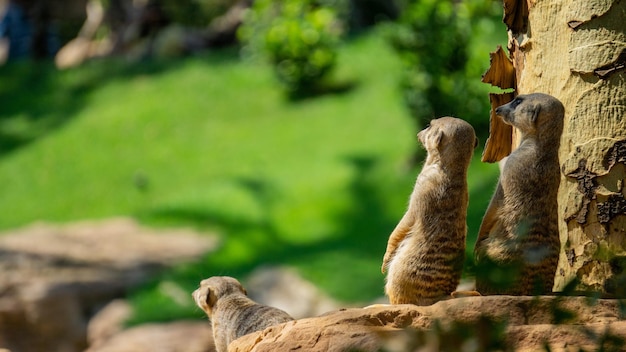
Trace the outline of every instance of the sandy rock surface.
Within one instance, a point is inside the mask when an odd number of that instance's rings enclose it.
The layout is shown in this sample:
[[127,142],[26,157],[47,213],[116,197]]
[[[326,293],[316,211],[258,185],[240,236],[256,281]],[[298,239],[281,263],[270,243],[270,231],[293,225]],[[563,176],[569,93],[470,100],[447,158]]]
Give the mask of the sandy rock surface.
[[384,305],[336,311],[319,317],[303,319],[269,328],[263,331],[241,337],[229,345],[229,351],[235,352],[288,351],[378,351],[382,348],[387,351],[421,351],[460,350],[479,351],[496,349],[515,351],[543,351],[546,344],[554,351],[575,351],[577,346],[596,351],[601,344],[619,344],[626,341],[626,324],[620,312],[620,303],[616,300],[593,300],[582,297],[533,297],[489,296],[463,298],[439,302],[431,306],[421,307],[410,305]]

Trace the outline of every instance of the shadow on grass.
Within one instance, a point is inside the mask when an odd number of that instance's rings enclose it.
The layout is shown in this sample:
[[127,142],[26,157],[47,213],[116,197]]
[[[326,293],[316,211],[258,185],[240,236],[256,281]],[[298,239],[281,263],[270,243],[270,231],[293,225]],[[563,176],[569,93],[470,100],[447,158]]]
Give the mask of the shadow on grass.
[[339,82],[323,82],[319,84],[307,86],[301,89],[287,92],[287,97],[290,102],[297,102],[327,95],[339,95],[351,92],[358,85],[358,81],[343,81]]
[[79,86],[61,87],[62,76],[51,63],[41,63],[19,62],[0,67],[0,74],[2,81],[0,88],[3,103],[0,107],[0,155],[11,151],[52,131],[67,121],[67,116],[72,116],[83,103],[85,90]]
[[[395,225],[396,219],[389,218],[385,213],[379,185],[372,171],[378,163],[373,157],[365,156],[346,157],[345,162],[353,168],[355,176],[347,187],[350,198],[349,207],[335,216],[337,230],[323,239],[311,244],[297,244],[284,240],[268,213],[261,222],[247,223],[221,217],[211,213],[188,209],[157,209],[140,217],[144,220],[167,219],[202,227],[215,225],[225,234],[222,247],[202,260],[173,270],[133,294],[131,298],[137,311],[134,322],[166,320],[199,315],[195,307],[182,307],[177,311],[157,309],[167,300],[158,292],[160,283],[172,280],[187,292],[193,292],[201,279],[217,275],[224,275],[242,278],[259,265],[289,265],[298,268],[305,277],[312,280],[324,290],[337,298],[348,301],[366,302],[383,294],[384,277],[380,272],[380,266],[388,235]],[[278,201],[266,181],[245,179],[236,181],[255,196],[267,209]]]
[[[107,83],[116,80],[130,80],[137,76],[154,75],[176,68],[193,58],[145,61],[133,63],[114,58],[103,60],[95,60],[87,63],[80,67],[67,70],[57,70],[51,61],[24,62],[12,62],[0,67],[0,157],[53,132],[67,123],[88,103],[87,99],[90,93]],[[218,65],[238,60],[238,53],[230,48],[200,57],[210,65]]]

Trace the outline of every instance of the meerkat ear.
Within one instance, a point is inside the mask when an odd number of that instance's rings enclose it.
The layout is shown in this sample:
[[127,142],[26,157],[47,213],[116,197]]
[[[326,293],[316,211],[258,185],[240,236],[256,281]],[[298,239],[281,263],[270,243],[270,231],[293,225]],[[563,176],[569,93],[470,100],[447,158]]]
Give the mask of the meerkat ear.
[[443,139],[444,134],[442,130],[438,130],[434,136],[435,145],[438,146],[442,143],[441,142]]
[[476,136],[474,144],[474,148],[475,150],[478,146],[479,144],[479,140]]
[[217,297],[214,288],[210,287],[208,289],[206,301],[207,305],[212,308],[216,303],[217,301]]
[[534,105],[533,107],[531,119],[531,122],[535,123],[537,120],[539,116],[541,110],[541,106],[539,105]]

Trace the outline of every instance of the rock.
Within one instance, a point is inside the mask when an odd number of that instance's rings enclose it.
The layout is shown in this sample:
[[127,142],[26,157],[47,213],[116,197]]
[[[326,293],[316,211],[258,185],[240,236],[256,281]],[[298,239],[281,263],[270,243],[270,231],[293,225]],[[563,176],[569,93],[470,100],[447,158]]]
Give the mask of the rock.
[[15,352],[46,351],[70,352],[83,350],[87,345],[87,321],[95,311],[114,298],[122,296],[128,288],[138,285],[165,267],[197,258],[215,246],[216,238],[197,234],[189,230],[153,230],[142,227],[127,218],[93,222],[84,222],[63,226],[40,223],[17,230],[0,234],[0,299],[0,346]]
[[548,324],[515,326],[508,329],[508,342],[517,347],[516,351],[525,352],[537,351],[541,346],[548,345],[551,351],[596,351],[600,350],[609,351],[624,351],[626,332],[626,322],[620,321],[621,322],[601,323],[595,323],[583,325],[552,325]]
[[211,352],[215,350],[210,322],[184,321],[156,324],[146,324],[133,327],[127,329],[125,324],[132,315],[132,308],[127,301],[119,299],[111,302],[98,312],[89,322],[87,332],[89,348],[85,352],[153,352],[157,351],[168,352]]
[[413,322],[417,322],[422,314],[414,306],[408,305],[382,306],[362,309],[358,308],[335,311],[319,317],[303,319],[268,328],[263,331],[241,337],[229,345],[229,351],[236,352],[259,351],[288,351],[292,350],[305,351],[376,351],[381,345],[381,335],[399,332],[404,328],[410,327]]
[[329,311],[335,310],[340,308],[341,304],[335,301],[329,297],[311,283],[303,279],[294,269],[286,267],[279,267],[263,266],[254,270],[248,277],[245,284],[249,297],[256,302],[281,309],[288,313],[293,317],[297,319],[307,317],[316,316]]
[[621,320],[620,303],[616,300],[601,299],[593,300],[583,297],[533,297],[488,296],[484,297],[469,297],[439,302],[431,306],[395,305],[378,305],[369,307],[335,311],[318,317],[302,319],[268,328],[263,331],[241,337],[229,345],[229,351],[236,352],[286,351],[293,350],[310,352],[317,351],[377,351],[384,347],[386,351],[493,350],[542,351],[547,344],[554,351],[568,351],[574,346],[597,349],[600,343],[621,347],[626,340],[626,322]]
[[132,308],[126,300],[120,299],[116,299],[108,304],[103,308],[92,318],[90,320],[87,327],[87,337],[88,343],[91,348],[101,345],[115,335],[124,330],[124,326],[126,322],[132,316],[133,312]]
[[154,324],[146,324],[131,328],[118,334],[101,344],[89,348],[84,352],[209,352],[216,351],[213,342],[212,331],[209,324],[205,322],[187,321],[178,321],[178,322]]
[[64,285],[54,286],[41,283],[31,283],[31,284],[19,287],[14,287],[4,291],[0,299],[0,345],[14,352],[45,351],[81,351],[85,346],[85,322],[81,305],[77,296]]
[[[119,271],[134,270],[144,270],[149,267],[161,267],[196,258],[216,246],[216,238],[203,235],[188,229],[157,230],[139,226],[134,220],[126,218],[116,218],[102,221],[85,221],[62,226],[43,223],[38,223],[21,229],[0,233],[0,251],[9,254],[14,253],[47,259],[51,262],[56,261],[57,267],[61,266],[78,268],[87,266],[108,267]],[[41,273],[32,272],[39,277]],[[53,268],[56,274],[59,269]],[[52,272],[45,272],[46,276]]]

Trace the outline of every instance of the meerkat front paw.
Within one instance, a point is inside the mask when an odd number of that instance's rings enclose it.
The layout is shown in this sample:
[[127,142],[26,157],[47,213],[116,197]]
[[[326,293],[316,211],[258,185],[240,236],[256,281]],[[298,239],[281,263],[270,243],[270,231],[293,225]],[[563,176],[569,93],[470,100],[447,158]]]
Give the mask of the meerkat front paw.
[[479,292],[474,290],[469,290],[471,291],[455,291],[451,293],[451,297],[454,298],[471,297],[478,296],[482,296]]

